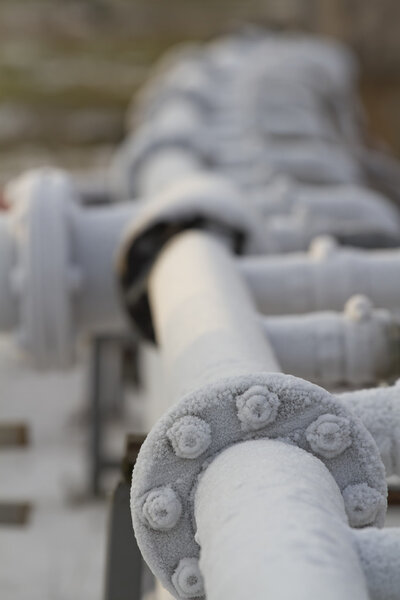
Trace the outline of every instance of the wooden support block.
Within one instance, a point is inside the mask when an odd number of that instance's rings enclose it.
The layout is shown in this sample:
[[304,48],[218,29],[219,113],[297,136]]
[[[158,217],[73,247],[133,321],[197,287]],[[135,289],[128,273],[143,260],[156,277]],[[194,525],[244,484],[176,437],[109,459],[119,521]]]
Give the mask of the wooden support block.
[[397,487],[390,487],[388,493],[388,502],[389,506],[400,505],[400,486],[395,486]]
[[29,429],[28,425],[24,423],[0,423],[0,447],[23,447],[29,445]]
[[32,506],[29,502],[10,502],[0,501],[0,525],[26,525],[28,521]]
[[121,467],[124,478],[124,480],[130,483],[133,469],[138,454],[141,446],[145,439],[146,435],[144,434],[127,434],[126,438],[125,447],[125,452]]

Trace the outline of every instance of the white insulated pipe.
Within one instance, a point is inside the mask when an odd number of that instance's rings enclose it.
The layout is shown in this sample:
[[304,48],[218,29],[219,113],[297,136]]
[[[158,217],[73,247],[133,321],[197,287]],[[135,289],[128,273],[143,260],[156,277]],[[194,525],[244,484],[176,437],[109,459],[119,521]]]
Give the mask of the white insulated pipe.
[[258,309],[262,313],[270,315],[279,314],[298,314],[315,311],[328,310],[340,310],[351,296],[359,294],[367,296],[376,307],[392,310],[399,309],[400,280],[398,276],[400,268],[400,250],[382,250],[366,251],[353,248],[339,248],[331,238],[316,238],[308,253],[296,253],[278,256],[245,257],[238,259],[239,269],[250,289]]
[[371,225],[377,224],[394,233],[399,231],[400,217],[398,209],[383,195],[364,186],[353,185],[315,186],[296,184],[287,177],[282,175],[271,179],[270,183],[263,188],[255,190],[252,194],[252,201],[264,216],[272,216],[304,213],[312,217],[323,218],[335,221],[349,221],[354,224],[363,223]]
[[[149,280],[149,296],[157,339],[161,349],[165,370],[172,385],[171,394],[174,399],[192,390],[227,377],[267,371],[278,372],[280,368],[259,323],[250,295],[235,266],[234,260],[220,242],[204,232],[191,231],[175,237],[164,249],[153,267]],[[167,407],[158,406],[161,416]]]
[[361,420],[373,437],[379,449],[382,460],[385,466],[387,477],[394,475],[400,476],[400,382],[393,386],[373,388],[338,394],[337,398],[343,402],[347,408]]
[[201,162],[194,152],[186,149],[173,148],[162,149],[152,153],[151,160],[144,162],[138,172],[137,177],[136,188],[139,194],[145,196],[150,197],[170,185],[191,175],[198,175],[203,169]]
[[244,153],[238,139],[220,142],[213,156],[218,169],[224,174],[230,176],[236,181],[236,172],[253,167],[254,161],[262,168],[289,175],[298,181],[310,184],[348,184],[361,183],[363,178],[360,166],[344,145],[323,143],[322,141],[275,141],[257,148],[254,142],[256,153]]
[[[25,175],[12,189],[13,209],[5,216],[0,218],[0,284],[0,330],[9,331],[19,329],[19,337],[30,352],[34,349],[40,364],[68,364],[71,342],[71,332],[104,331],[118,331],[125,323],[114,278],[114,255],[124,229],[136,217],[140,203],[122,203],[117,206],[92,209],[85,209],[73,202],[74,192],[67,178],[58,172],[44,172]],[[396,310],[398,306],[397,272],[400,259],[400,251],[365,251],[336,248],[331,238],[315,241],[309,253],[289,255],[239,259],[238,263],[260,310],[270,315],[283,313],[294,314],[316,310],[341,309],[345,301],[354,293],[367,293],[375,305]],[[187,173],[189,156],[177,150],[170,157],[182,174]],[[162,163],[169,153],[160,151],[160,172],[168,176],[167,163]],[[38,343],[38,326],[42,332]]]
[[370,600],[398,600],[400,597],[400,528],[389,528],[382,530],[370,527],[363,530],[353,530],[353,534],[361,563],[366,578]]
[[365,580],[345,512],[342,496],[335,480],[321,461],[299,448],[274,440],[259,440],[239,443],[221,452],[208,466],[199,481],[195,496],[196,539],[201,547],[199,565],[203,575],[207,600],[242,600],[246,598],[261,600],[267,598],[283,600],[341,600],[345,599],[365,600],[369,598]]
[[399,373],[399,361],[400,323],[395,321],[389,312],[381,309],[374,310],[369,299],[363,296],[353,296],[346,304],[343,312],[320,312],[303,315],[269,316],[260,318],[262,327],[284,372],[327,386],[347,385],[358,386],[374,383]]
[[73,259],[82,274],[82,286],[79,294],[76,299],[76,326],[78,331],[116,332],[126,326],[126,318],[121,309],[121,304],[115,274],[115,266],[116,254],[123,231],[141,210],[136,202],[125,202],[117,205],[85,210],[85,208],[74,210],[69,229],[71,237],[72,253]]

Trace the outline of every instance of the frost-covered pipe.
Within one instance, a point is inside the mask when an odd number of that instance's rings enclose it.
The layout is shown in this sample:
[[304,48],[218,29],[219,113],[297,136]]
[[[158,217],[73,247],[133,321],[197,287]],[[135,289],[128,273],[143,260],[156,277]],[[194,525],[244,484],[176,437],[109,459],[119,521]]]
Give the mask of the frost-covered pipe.
[[113,194],[118,200],[122,198],[127,199],[143,194],[147,196],[159,191],[168,183],[175,182],[186,175],[202,169],[202,160],[201,143],[204,127],[202,111],[195,104],[181,98],[165,102],[152,118],[143,124],[128,136],[117,153],[110,170],[110,182]]
[[[347,527],[346,513],[352,526],[375,524],[382,525],[385,508],[385,473],[375,444],[365,428],[342,404],[321,388],[295,377],[272,372],[280,369],[259,325],[253,304],[229,254],[209,233],[190,231],[176,236],[165,245],[151,270],[148,289],[154,327],[162,355],[167,384],[152,413],[157,420],[139,454],[132,478],[131,509],[136,536],[146,561],[165,586],[180,598],[204,597],[203,578],[209,597],[231,597],[216,581],[221,577],[226,585],[227,577],[218,566],[212,575],[213,555],[230,563],[232,544],[227,549],[215,548],[215,522],[209,502],[204,509],[205,521],[211,518],[213,525],[202,527],[193,494],[199,476],[229,451],[228,446],[240,447],[242,441],[266,439],[279,450],[270,457],[276,473],[282,475],[280,444],[290,449],[289,465],[281,486],[281,496],[270,511],[270,519],[277,522],[281,513],[286,521],[305,490],[299,489],[299,482],[292,483],[299,471],[311,472],[297,457],[295,446],[318,457],[317,465],[325,463],[336,483],[342,522],[333,508],[327,518],[326,497],[331,498],[330,483],[326,486],[315,477],[314,484],[320,489],[320,511],[316,510],[312,492],[302,505],[308,507],[309,516],[305,527],[306,512],[297,514],[300,542],[293,538],[293,526],[284,524],[274,530],[290,549],[287,557],[271,535],[270,553],[274,563],[273,568],[295,574],[301,597],[321,598],[324,588],[332,599],[338,597],[367,598],[367,590],[349,530],[336,531],[336,521]],[[247,562],[240,576],[250,587],[245,595],[239,587],[240,597],[265,597],[263,576],[258,568],[251,569],[250,556],[259,561],[260,549],[268,547],[263,534],[265,528],[259,524],[248,537],[235,528]],[[213,489],[230,497],[231,505],[244,510],[247,518],[255,512],[250,501],[247,507],[242,503],[242,485],[225,485],[230,469],[221,468],[216,478],[221,480]],[[269,472],[261,460],[255,475],[258,501],[266,508],[278,484],[273,481],[269,495]],[[323,571],[315,556],[324,557],[330,568]],[[296,566],[297,553],[302,553],[301,563],[310,563],[302,569]],[[252,458],[245,455],[244,462],[252,474]],[[326,528],[335,530],[335,535],[326,539]],[[360,495],[365,499],[360,511],[357,503]],[[321,516],[321,536],[315,524]],[[201,562],[207,555],[211,557],[207,566]],[[319,578],[315,585],[312,575],[318,571]],[[194,521],[199,527],[195,538],[193,529]],[[283,597],[289,598],[289,586]],[[262,498],[264,488],[269,498]],[[335,578],[342,582],[337,588]],[[310,546],[314,552],[304,552]],[[197,559],[200,552],[200,569]]]
[[284,175],[272,177],[269,183],[262,188],[256,189],[251,193],[252,201],[260,212],[265,216],[288,215],[299,212],[323,218],[373,224],[378,222],[392,231],[398,231],[400,218],[398,208],[383,195],[364,186],[349,185],[317,186],[303,185],[294,182]]
[[337,394],[337,398],[343,402],[362,422],[372,435],[379,449],[386,471],[387,476],[396,475],[400,476],[400,383],[390,387],[381,387]]
[[363,179],[363,174],[356,159],[345,145],[351,131],[351,142],[357,137],[358,116],[354,109],[355,67],[354,60],[344,48],[306,36],[281,36],[265,32],[255,37],[237,35],[208,46],[177,53],[165,62],[141,94],[141,122],[119,152],[113,172],[119,174],[125,190],[134,191],[142,160],[161,147],[180,147],[195,153],[212,168],[223,169],[239,182],[243,174],[250,180],[256,163],[260,170],[272,169],[290,173],[301,180],[315,182],[355,182]]
[[289,142],[280,140],[254,148],[255,152],[244,152],[238,140],[236,144],[230,139],[214,146],[213,159],[223,174],[231,176],[235,181],[239,172],[253,167],[254,163],[263,168],[290,175],[295,179],[301,182],[313,184],[339,184],[360,183],[363,179],[361,169],[356,160],[348,149],[342,144],[329,144],[322,141],[302,141],[294,140]]
[[219,231],[220,235],[233,231],[236,236],[244,239],[244,247],[255,248],[259,243],[264,250],[264,230],[255,213],[246,210],[234,186],[219,177],[201,176],[195,166],[196,177],[187,177],[190,166],[189,157],[180,151],[169,155],[167,151],[154,163],[148,179],[143,180],[144,192],[151,183],[154,188],[158,187],[150,174],[162,174],[162,180],[172,177],[171,164],[180,172],[179,185],[159,196],[151,196],[154,202],[138,201],[87,209],[78,203],[76,190],[68,176],[60,171],[48,169],[29,172],[7,186],[6,195],[11,209],[0,220],[0,242],[1,246],[0,271],[0,330],[18,330],[18,340],[40,366],[66,366],[71,362],[77,335],[89,332],[118,332],[126,323],[117,286],[115,270],[115,254],[126,227],[135,223],[138,227],[150,217],[153,227],[161,231],[170,223],[174,228],[179,218],[186,223],[189,219],[205,222]]
[[345,246],[369,249],[380,248],[397,248],[400,243],[400,230],[396,225],[396,220],[393,220],[391,228],[377,220],[374,224],[365,220],[350,220],[321,217],[317,214],[312,215],[301,211],[288,215],[270,217],[265,220],[265,235],[268,240],[271,254],[280,254],[307,251],[315,238],[323,235],[332,237]]
[[308,253],[296,253],[283,255],[238,258],[239,269],[250,289],[259,311],[265,314],[296,314],[324,310],[341,310],[347,300],[352,296],[358,294],[366,295],[376,307],[395,310],[399,308],[400,281],[398,277],[400,266],[400,250],[380,250],[368,251],[352,248],[339,248],[331,238],[318,238],[312,245]]
[[166,149],[161,149],[151,155],[151,160],[144,162],[137,175],[136,188],[139,194],[145,196],[151,196],[170,185],[191,175],[196,175],[204,169],[200,159],[194,152],[180,148],[168,148]]
[[[309,573],[316,569],[317,544],[321,544],[321,557],[337,542],[336,527],[328,526],[334,532],[327,545],[325,527],[320,539],[316,533],[321,507],[326,518],[325,496],[330,501],[332,494],[321,481],[321,503],[315,502],[312,492],[309,496],[309,519],[317,504],[316,517],[295,539],[291,519],[291,505],[305,502],[299,482],[304,483],[303,474],[310,470],[297,457],[295,450],[315,456],[337,483],[335,494],[342,493],[341,510],[346,512],[351,527],[383,526],[387,492],[384,469],[372,438],[360,421],[337,400],[320,387],[289,375],[259,372],[218,380],[184,395],[163,414],[149,433],[138,456],[132,476],[131,505],[133,524],[138,542],[145,559],[154,573],[174,596],[180,598],[204,597],[207,569],[198,564],[204,545],[207,549],[215,542],[217,531],[196,533],[196,488],[202,474],[232,447],[238,447],[244,442],[265,440],[270,444],[287,444],[293,463],[279,490],[286,498],[272,506],[268,503],[274,496],[276,485],[273,476],[270,490],[269,472],[262,463],[256,470],[257,497],[264,510],[266,506],[288,545],[292,545],[291,555],[302,552],[302,561],[311,563],[305,571]],[[263,541],[270,532],[262,524],[247,537],[242,535],[240,547],[247,565],[240,571],[247,583],[263,579],[256,568],[249,580],[247,570],[253,554],[258,561],[260,549],[269,545]],[[223,469],[217,475],[221,480],[215,488],[225,507],[225,495],[229,496],[229,506],[245,513],[250,522],[253,514],[251,503],[243,503],[245,488],[242,481],[231,489],[225,482],[230,473]],[[287,569],[286,557],[278,543],[273,568]],[[337,568],[343,558],[346,563],[342,575],[349,575],[349,565],[345,554],[339,552],[334,555]],[[279,450],[274,454],[271,461],[282,478],[282,473]],[[313,582],[303,579],[301,584],[313,593]],[[224,513],[224,529],[232,518],[232,511]],[[308,533],[315,548],[312,553],[307,552]],[[212,506],[207,502],[206,519],[212,519]],[[224,561],[224,549],[217,548],[218,561]],[[251,457],[245,456],[244,461],[253,474]],[[297,532],[302,529],[301,517],[297,524]],[[226,552],[229,562],[232,545]],[[241,536],[241,530],[235,527],[236,535]],[[222,573],[216,564],[217,577]],[[282,511],[281,505],[290,507]],[[197,318],[195,312],[190,320]]]
[[[33,354],[38,364],[66,365],[71,361],[75,335],[89,330],[114,331],[123,326],[125,322],[114,277],[114,255],[125,227],[137,217],[140,203],[122,203],[117,206],[86,209],[75,202],[75,191],[68,178],[59,172],[45,171],[28,173],[10,187],[7,194],[12,208],[0,220],[0,329],[7,331],[18,330],[18,341]],[[311,253],[279,257],[239,259],[239,267],[245,277],[261,311],[271,314],[304,312],[321,309],[340,309],[352,293],[367,293],[377,306],[396,308],[398,296],[397,273],[400,256],[398,251],[370,252],[336,249],[331,239],[314,244]],[[228,204],[234,191],[226,186],[215,192],[213,185],[198,200],[207,214],[215,218],[208,196],[216,192]],[[182,173],[189,171],[188,158],[180,151],[169,156]],[[158,164],[167,178],[168,170],[162,162],[169,155],[161,154],[161,162],[153,165],[156,173]],[[265,239],[259,220],[253,219],[257,224],[258,237]],[[185,176],[187,194],[190,201],[191,179]],[[149,169],[147,187],[152,180]],[[172,217],[175,209],[171,206]]]
[[301,185],[284,176],[272,176],[266,185],[251,190],[249,196],[252,204],[265,218],[269,237],[273,236],[277,251],[287,251],[306,250],[314,237],[323,234],[337,235],[342,240],[344,235],[351,241],[351,234],[360,233],[370,234],[374,232],[388,235],[400,239],[400,217],[398,209],[382,195],[365,187],[352,185],[316,186]]
[[400,325],[387,310],[374,310],[370,301],[365,296],[354,296],[347,302],[343,313],[330,312],[312,313],[305,315],[294,315],[278,317],[261,317],[261,323],[263,328],[283,371],[325,385],[349,385],[358,386],[376,382],[397,374],[400,366],[399,360]]
[[70,226],[73,259],[82,275],[82,284],[80,292],[76,299],[76,319],[75,328],[81,333],[86,331],[109,332],[120,331],[126,324],[126,320],[120,307],[120,300],[115,275],[115,257],[119,242],[126,225],[138,214],[139,206],[131,201],[117,205],[85,210],[73,210]]
[[365,528],[367,529],[352,532],[357,548],[367,582],[369,594],[371,600],[397,600],[400,596],[400,528],[389,528],[384,530],[380,530],[375,528]]
[[279,366],[260,326],[252,301],[232,259],[221,243],[204,233],[192,231],[175,237],[159,256],[151,273],[149,283],[149,295],[157,338],[163,357],[165,370],[172,385],[172,397],[176,398],[193,389],[226,377],[262,371],[280,371]]
[[334,479],[322,462],[303,450],[278,441],[258,440],[237,444],[220,453],[208,466],[200,478],[195,497],[196,538],[201,548],[199,565],[204,578],[205,591],[208,600],[227,598],[231,600],[278,598],[282,600],[318,600],[341,600],[348,598],[359,600],[369,598],[364,576],[348,524],[340,491]]

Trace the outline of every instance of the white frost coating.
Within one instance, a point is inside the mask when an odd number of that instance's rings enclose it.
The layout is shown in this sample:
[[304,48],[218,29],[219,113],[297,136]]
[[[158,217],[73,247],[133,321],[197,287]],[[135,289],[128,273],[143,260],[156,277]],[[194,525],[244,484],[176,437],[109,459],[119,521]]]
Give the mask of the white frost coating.
[[306,438],[314,452],[326,458],[334,458],[346,450],[352,443],[349,420],[345,418],[330,414],[326,414],[319,417],[306,429]]
[[[328,414],[347,419],[351,429],[352,445],[333,459],[317,455],[318,460],[325,463],[340,490],[364,482],[381,493],[384,499],[387,492],[383,465],[380,460],[377,449],[369,433],[342,405],[323,389],[293,376],[274,373],[250,373],[247,375],[220,379],[185,396],[165,413],[149,433],[139,453],[132,476],[131,505],[133,523],[139,546],[148,565],[167,588],[171,590],[171,578],[180,560],[186,557],[198,557],[200,549],[194,537],[193,523],[194,519],[193,491],[199,476],[213,459],[229,447],[251,439],[281,440],[292,446],[297,446],[310,453],[314,452],[306,438],[306,430],[320,416]],[[143,520],[142,510],[143,500],[156,483],[161,486],[173,486],[181,501],[183,508],[181,518],[174,528],[162,532],[149,528]],[[208,422],[212,432],[211,445],[198,458],[187,460],[176,455],[168,438],[169,429],[181,418],[191,415]],[[237,410],[237,399],[253,388],[261,388],[277,396],[280,402],[275,420],[262,428],[252,431],[243,429]],[[383,526],[385,507],[383,503],[378,508],[373,525]],[[297,488],[292,489],[289,477],[286,490],[291,495],[297,493]]]
[[203,578],[198,565],[198,560],[195,558],[184,558],[179,563],[172,577],[172,582],[175,588],[179,598],[193,598],[203,596],[204,592],[204,587]]
[[337,395],[337,398],[360,419],[373,437],[379,449],[381,457],[386,469],[387,476],[396,475],[400,475],[400,387],[398,383],[394,386],[388,387],[381,387],[353,392],[349,392]]
[[144,501],[142,510],[144,518],[151,527],[155,530],[164,531],[172,529],[177,523],[181,515],[182,510],[182,506],[180,501],[173,489],[169,485],[149,491]]
[[161,348],[171,394],[165,394],[166,402],[181,397],[182,394],[226,377],[265,371],[280,371],[279,366],[261,329],[251,300],[232,259],[224,247],[208,234],[193,231],[176,236],[163,251],[152,270],[149,281],[149,295],[157,338]]
[[353,530],[352,532],[359,556],[365,575],[371,600],[399,600],[400,596],[400,528],[391,528],[380,530],[373,528],[367,528],[363,530]]
[[209,446],[211,442],[211,430],[209,424],[197,417],[188,415],[177,420],[167,432],[167,436],[171,443],[176,455],[183,458],[192,459],[196,458],[202,454]]
[[296,253],[278,256],[249,257],[238,259],[239,268],[247,283],[260,312],[268,315],[279,314],[296,314],[314,311],[329,310],[340,310],[351,296],[358,294],[366,295],[376,307],[397,310],[400,291],[400,282],[398,275],[400,268],[400,250],[373,250],[369,251],[351,248],[339,248],[324,258],[316,258],[308,253]]
[[301,449],[276,441],[258,440],[237,444],[219,454],[208,467],[200,479],[195,497],[196,538],[200,546],[200,568],[204,576],[207,600],[219,600],[227,598],[231,600],[278,598],[282,600],[308,600],[312,599],[337,600],[350,599],[355,600],[368,599],[368,594],[364,578],[347,523],[342,497],[336,483],[322,462]]
[[237,397],[236,405],[238,410],[238,417],[242,424],[243,430],[258,430],[273,422],[276,418],[280,402],[278,396],[263,386],[252,386],[244,393]]
[[275,353],[283,371],[325,385],[338,385],[349,384],[355,386],[370,384],[392,376],[397,373],[397,341],[400,336],[399,322],[388,311],[380,309],[372,310],[372,304],[367,298],[357,295],[348,301],[343,312],[316,312],[303,315],[294,315],[267,317],[261,317],[261,325]]
[[343,492],[343,496],[345,507],[349,522],[352,527],[363,527],[367,525],[371,525],[374,521],[378,512],[386,503],[385,497],[376,490],[364,483],[345,487]]

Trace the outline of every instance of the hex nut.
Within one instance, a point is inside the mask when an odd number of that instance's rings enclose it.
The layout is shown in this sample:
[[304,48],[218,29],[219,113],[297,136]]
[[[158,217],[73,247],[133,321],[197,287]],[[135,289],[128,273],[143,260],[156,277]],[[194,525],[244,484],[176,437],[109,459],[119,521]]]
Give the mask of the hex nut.
[[277,395],[264,386],[256,385],[251,387],[244,393],[237,397],[236,404],[238,417],[242,424],[242,428],[248,430],[257,430],[262,428],[275,421],[279,407],[280,401]]
[[177,524],[182,512],[182,505],[177,495],[170,486],[165,486],[150,491],[145,498],[142,508],[142,513],[145,520],[151,528],[160,531],[166,531],[171,529]]
[[180,598],[192,598],[202,596],[204,595],[204,587],[203,578],[198,565],[198,560],[195,558],[182,558],[180,561],[175,571],[172,576],[172,582]]
[[352,442],[350,430],[350,424],[348,419],[331,414],[325,414],[317,418],[306,430],[306,438],[312,449],[315,453],[326,458],[333,458],[341,454],[350,446]]
[[352,527],[363,527],[372,524],[375,520],[378,513],[386,503],[385,497],[379,492],[365,483],[353,485],[347,486],[342,493],[349,522]]
[[189,415],[178,419],[167,432],[167,436],[170,441],[176,455],[182,458],[192,459],[196,458],[205,452],[211,443],[211,428],[205,421],[195,416]]

